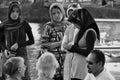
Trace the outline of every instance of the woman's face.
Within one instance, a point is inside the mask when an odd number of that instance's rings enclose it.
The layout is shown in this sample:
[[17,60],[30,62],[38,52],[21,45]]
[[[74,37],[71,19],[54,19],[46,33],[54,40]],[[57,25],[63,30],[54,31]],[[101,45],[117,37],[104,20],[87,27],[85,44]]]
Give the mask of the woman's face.
[[13,20],[17,20],[19,16],[20,12],[18,7],[13,7],[13,9],[10,15],[11,19]]
[[58,8],[53,8],[51,13],[53,18],[53,21],[60,22],[62,20],[63,16],[63,15],[60,9]]
[[26,67],[24,63],[20,64],[20,68],[19,66],[20,70],[20,74],[23,78],[25,73]]

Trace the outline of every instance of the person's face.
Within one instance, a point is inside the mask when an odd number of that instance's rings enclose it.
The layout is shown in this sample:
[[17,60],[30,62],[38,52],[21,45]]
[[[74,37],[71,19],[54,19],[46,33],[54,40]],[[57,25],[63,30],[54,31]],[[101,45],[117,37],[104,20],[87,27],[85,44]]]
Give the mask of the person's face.
[[26,67],[24,63],[20,64],[20,68],[19,66],[20,70],[20,74],[23,78],[25,74]]
[[58,8],[53,8],[51,13],[52,13],[53,20],[57,22],[60,22],[62,20],[63,16],[63,15],[60,9]]
[[20,12],[19,13],[19,8],[17,7],[13,7],[13,9],[10,15],[11,19],[13,20],[17,20],[19,16]]
[[96,63],[96,58],[95,60],[96,55],[94,54],[89,54],[87,58],[87,63],[88,73],[93,73],[95,76],[97,74],[100,68],[100,67],[99,63]]

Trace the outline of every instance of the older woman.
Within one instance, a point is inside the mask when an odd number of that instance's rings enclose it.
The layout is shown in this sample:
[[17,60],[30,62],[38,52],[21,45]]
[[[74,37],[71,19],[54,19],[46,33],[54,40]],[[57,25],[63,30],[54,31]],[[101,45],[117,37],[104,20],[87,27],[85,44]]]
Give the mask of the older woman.
[[5,72],[6,76],[7,74],[7,79],[5,80],[22,80],[22,77],[24,77],[24,72],[25,74],[26,67],[24,63],[24,59],[21,57],[12,57],[10,58],[5,62],[4,66],[5,70],[4,68]]
[[37,63],[36,64],[36,68],[38,72],[38,78],[35,80],[53,80],[53,78],[56,72],[57,67],[58,69],[59,64],[54,54],[49,52],[46,52],[40,56]]

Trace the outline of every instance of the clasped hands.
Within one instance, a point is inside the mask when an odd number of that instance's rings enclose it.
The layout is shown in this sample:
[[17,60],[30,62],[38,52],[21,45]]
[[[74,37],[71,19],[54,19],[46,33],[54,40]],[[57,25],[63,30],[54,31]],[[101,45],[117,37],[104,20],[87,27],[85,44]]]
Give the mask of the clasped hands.
[[[15,54],[10,54],[12,53],[8,50],[6,49],[5,48],[4,53],[7,58],[11,56],[15,56]],[[10,49],[12,51],[16,51],[18,48],[18,43],[16,43],[12,45]]]
[[70,43],[63,45],[64,49],[69,50],[71,49],[74,44],[74,42],[70,42]]

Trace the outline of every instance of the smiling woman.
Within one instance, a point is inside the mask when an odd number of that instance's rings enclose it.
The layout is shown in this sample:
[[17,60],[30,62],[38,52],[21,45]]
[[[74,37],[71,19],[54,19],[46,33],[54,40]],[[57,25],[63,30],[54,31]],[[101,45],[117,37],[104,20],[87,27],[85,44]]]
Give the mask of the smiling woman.
[[[25,60],[25,64],[27,67],[25,76],[23,80],[28,80],[26,79],[30,80],[29,72],[28,67],[27,65],[29,64],[28,59],[26,46],[33,44],[34,44],[34,39],[32,31],[30,26],[26,20],[23,20],[21,16],[22,16],[21,13],[21,8],[19,2],[14,1],[10,3],[9,6],[8,11],[7,20],[3,21],[3,22],[0,27],[0,34],[1,32],[0,41],[0,45],[1,43],[0,47],[2,50],[3,53],[4,51],[4,57],[5,59],[3,63],[6,62],[6,61],[9,57],[9,55],[19,56],[23,57]],[[28,39],[26,38],[28,37]],[[27,34],[27,37],[26,36]]]

